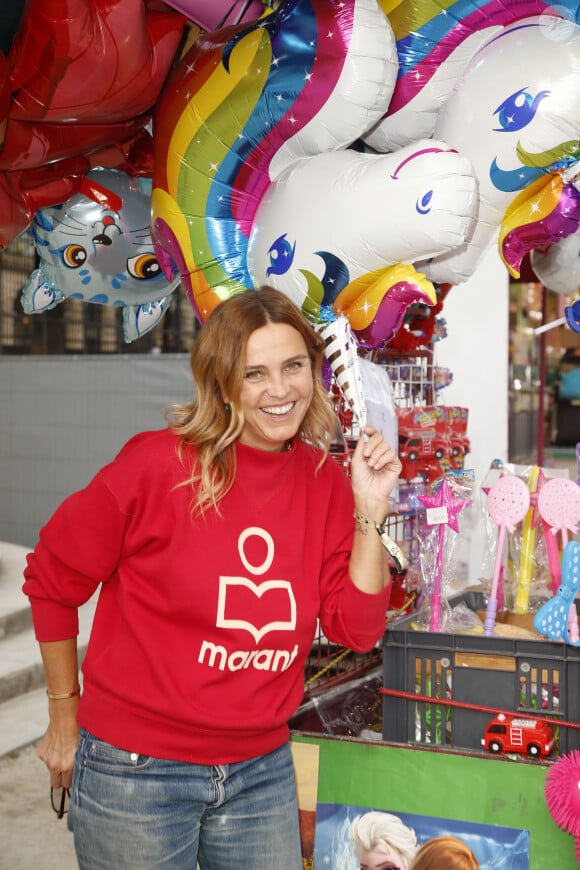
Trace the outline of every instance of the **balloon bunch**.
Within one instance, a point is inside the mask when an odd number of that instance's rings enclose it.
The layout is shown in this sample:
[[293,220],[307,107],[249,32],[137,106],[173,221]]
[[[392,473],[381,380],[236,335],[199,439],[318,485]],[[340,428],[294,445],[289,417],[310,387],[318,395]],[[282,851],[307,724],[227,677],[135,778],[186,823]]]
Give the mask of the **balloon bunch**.
[[39,208],[61,204],[79,189],[81,180],[93,166],[127,170],[133,175],[151,175],[152,140],[146,128],[184,31],[185,17],[145,0],[71,0],[26,0],[7,54],[0,65],[0,128],[3,132],[0,154],[0,250],[26,230]]
[[386,112],[399,69],[392,29],[381,8],[372,0],[284,0],[275,11],[252,24],[222,29],[199,40],[171,74],[155,113],[153,216],[152,233],[158,256],[167,276],[179,272],[201,322],[223,298],[267,282],[286,293],[312,322],[320,326],[346,315],[360,345],[372,348],[386,343],[398,329],[409,303],[435,304],[434,286],[412,267],[412,261],[449,252],[464,239],[471,223],[477,185],[467,161],[442,141],[416,142],[394,154],[365,153],[350,147]]
[[580,221],[580,195],[575,185],[580,142],[580,81],[575,73],[580,57],[580,33],[576,7],[566,2],[556,13],[543,2],[465,0],[439,6],[364,0],[337,3],[318,0],[282,0],[275,11],[248,25],[223,28],[200,39],[173,71],[156,108],[152,239],[167,276],[179,273],[200,321],[224,298],[265,282],[282,289],[316,325],[346,315],[361,347],[374,348],[395,340],[408,306],[436,306],[434,284],[456,284],[468,278],[495,238],[508,270],[516,276],[525,253],[538,247],[546,248],[575,231]]
[[[169,285],[180,279],[201,323],[221,300],[266,282],[280,288],[319,329],[345,316],[360,346],[371,350],[396,340],[409,308],[434,308],[439,304],[434,285],[453,285],[470,278],[490,244],[497,240],[507,269],[516,276],[525,253],[549,247],[575,233],[580,221],[580,196],[576,184],[580,146],[580,8],[569,0],[553,8],[542,0],[462,0],[437,3],[376,0],[282,0],[206,4],[185,0],[27,0],[10,48],[0,64],[0,248],[29,226],[38,210],[62,204],[81,190],[81,180],[96,166],[153,178],[151,233],[155,252]],[[178,49],[187,19],[211,27],[179,58]]]

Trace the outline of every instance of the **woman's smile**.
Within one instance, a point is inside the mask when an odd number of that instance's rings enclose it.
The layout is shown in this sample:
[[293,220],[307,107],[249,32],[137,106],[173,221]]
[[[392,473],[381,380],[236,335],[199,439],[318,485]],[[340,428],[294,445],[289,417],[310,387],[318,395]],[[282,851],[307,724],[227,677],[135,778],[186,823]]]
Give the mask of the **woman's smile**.
[[294,327],[284,323],[271,323],[254,331],[249,337],[246,349],[245,371],[240,396],[240,408],[244,418],[244,426],[240,441],[256,448],[273,452],[285,449],[287,442],[295,436],[309,408],[313,393],[313,378],[310,359],[304,339]]

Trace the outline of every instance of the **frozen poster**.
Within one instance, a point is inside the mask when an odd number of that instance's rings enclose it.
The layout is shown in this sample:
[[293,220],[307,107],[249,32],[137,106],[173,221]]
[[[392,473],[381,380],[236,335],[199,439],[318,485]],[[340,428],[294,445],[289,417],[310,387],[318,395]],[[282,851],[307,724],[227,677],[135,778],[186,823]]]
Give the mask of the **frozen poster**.
[[434,863],[434,856],[440,850],[454,848],[472,856],[468,861],[456,865],[475,870],[529,870],[530,831],[495,825],[481,824],[399,812],[395,809],[377,810],[367,807],[325,803],[318,803],[316,813],[316,828],[313,870],[360,870],[361,866],[368,870],[383,870],[386,866],[392,870],[413,870],[418,849],[429,841],[443,837],[448,839],[430,843],[430,867],[445,867],[447,863]]

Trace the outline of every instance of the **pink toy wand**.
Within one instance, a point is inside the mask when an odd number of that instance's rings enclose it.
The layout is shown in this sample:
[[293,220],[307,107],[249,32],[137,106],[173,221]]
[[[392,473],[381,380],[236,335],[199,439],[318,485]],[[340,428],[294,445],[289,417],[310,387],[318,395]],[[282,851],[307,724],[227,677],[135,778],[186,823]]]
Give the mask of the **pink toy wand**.
[[551,581],[552,592],[555,596],[561,581],[561,556],[557,539],[555,535],[551,534],[549,524],[540,514],[538,501],[540,492],[548,480],[545,476],[541,468],[538,475],[537,487],[536,492],[531,494],[531,499],[534,510],[532,523],[534,527],[541,522]]
[[418,500],[426,507],[426,525],[431,527],[438,525],[438,537],[434,580],[431,601],[429,631],[440,632],[441,620],[442,590],[442,574],[445,533],[446,524],[455,531],[459,533],[458,514],[465,505],[471,504],[471,500],[455,496],[447,478],[443,479],[434,496],[418,496]]
[[580,516],[580,488],[576,482],[566,478],[552,478],[543,484],[538,495],[538,509],[544,526],[546,545],[552,582],[552,590],[555,595],[561,582],[561,564],[560,549],[557,542],[557,533],[561,531],[562,551],[568,542],[568,531],[576,535]]
[[484,636],[492,636],[494,631],[498,605],[497,594],[501,568],[506,528],[511,532],[515,530],[515,525],[521,521],[527,513],[530,503],[530,494],[528,488],[522,479],[513,475],[499,477],[489,489],[488,498],[488,509],[491,519],[499,528],[497,543],[492,586],[486,610],[484,625]]

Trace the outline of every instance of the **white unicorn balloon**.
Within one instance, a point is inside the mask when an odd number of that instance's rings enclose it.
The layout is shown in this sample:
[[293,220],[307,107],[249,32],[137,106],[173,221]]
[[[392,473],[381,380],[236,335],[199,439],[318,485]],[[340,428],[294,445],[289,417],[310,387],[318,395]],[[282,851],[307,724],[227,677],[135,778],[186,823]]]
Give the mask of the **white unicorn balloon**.
[[575,231],[580,220],[580,194],[570,181],[578,172],[578,156],[580,146],[580,26],[551,16],[539,16],[520,21],[497,34],[476,53],[440,113],[435,132],[471,162],[478,180],[479,200],[473,229],[458,250],[418,265],[432,281],[458,283],[472,275],[482,256],[494,241],[498,240],[502,257],[511,274],[517,277],[523,256],[532,249],[553,243]]
[[395,155],[369,155],[351,147],[385,114],[396,80],[398,64],[393,31],[377,0],[282,0],[273,13],[253,25],[218,31],[199,41],[173,71],[157,108],[152,232],[156,251],[166,275],[179,272],[197,315],[202,322],[221,300],[266,282],[284,291],[317,326],[346,315],[360,343],[373,348],[389,341],[411,302],[435,303],[435,289],[412,265],[415,260],[444,254],[463,242],[474,214],[476,184],[469,162],[442,142],[415,143]]
[[[468,234],[475,211],[477,195],[476,182],[469,163],[443,141],[423,140],[389,155],[362,154],[349,150],[320,155],[296,161],[275,179],[266,192],[256,214],[248,248],[248,269],[256,285],[267,283],[281,290],[314,320],[330,311],[348,316],[362,345],[373,347],[388,341],[399,327],[408,304],[415,301],[432,306],[436,301],[432,286],[410,265],[420,259],[456,249]],[[397,264],[409,264],[407,269],[386,270]]]

